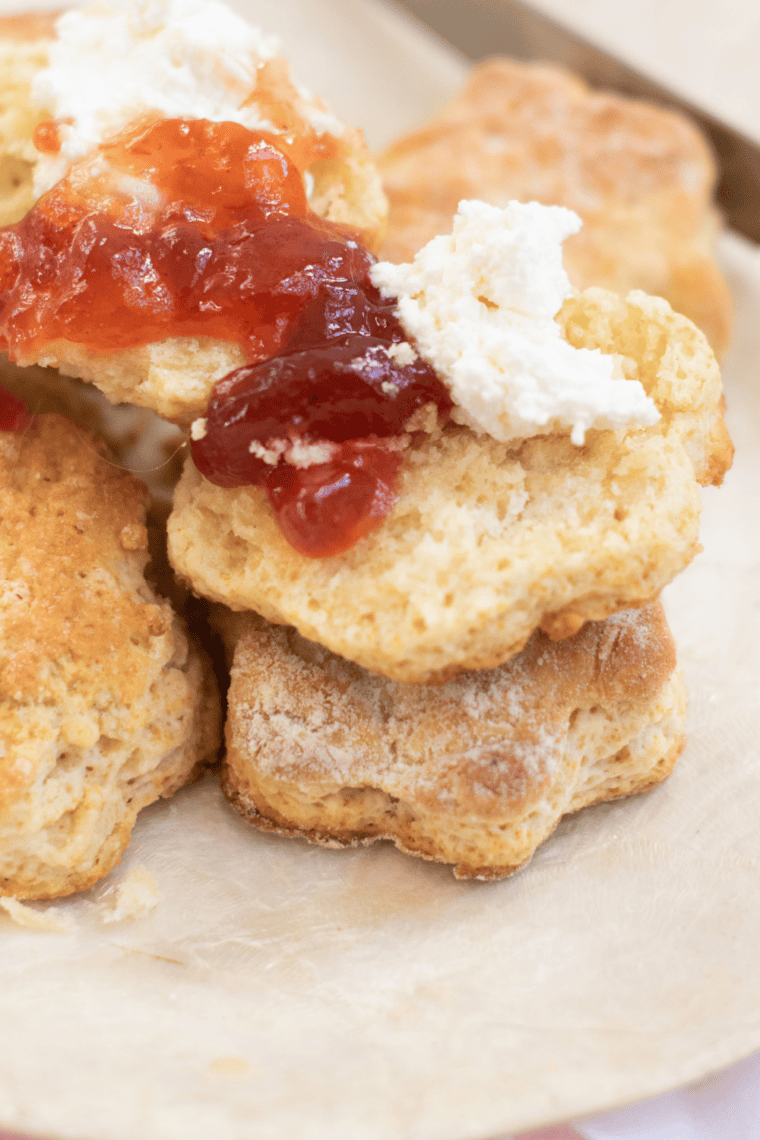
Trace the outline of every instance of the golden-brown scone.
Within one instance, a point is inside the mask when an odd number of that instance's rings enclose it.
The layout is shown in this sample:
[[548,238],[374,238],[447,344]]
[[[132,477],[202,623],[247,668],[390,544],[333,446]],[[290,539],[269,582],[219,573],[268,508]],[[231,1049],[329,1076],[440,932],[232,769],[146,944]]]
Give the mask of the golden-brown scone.
[[392,261],[408,261],[433,235],[448,233],[459,200],[476,197],[501,207],[513,199],[568,206],[582,216],[584,228],[564,245],[566,270],[577,289],[600,285],[624,296],[633,288],[665,297],[676,311],[685,314],[704,331],[718,356],[725,349],[730,335],[731,303],[729,291],[712,255],[719,220],[710,203],[717,175],[710,149],[696,127],[679,114],[615,94],[591,91],[582,80],[557,67],[495,58],[475,66],[463,91],[435,120],[392,145],[378,160],[390,202],[389,226],[380,256]]
[[20,367],[9,362],[4,355],[0,355],[0,386],[20,397],[26,404],[31,414],[57,412],[106,444],[115,462],[125,470],[137,475],[147,486],[154,504],[166,512],[170,506],[175,486],[181,473],[186,435],[181,429],[160,419],[147,409],[127,404],[114,405],[94,386],[72,377],[62,376],[57,370],[36,366]]
[[188,429],[193,420],[205,414],[213,386],[226,375],[246,363],[246,356],[237,344],[209,338],[172,337],[162,341],[111,352],[98,352],[71,341],[54,341],[27,356],[19,356],[18,363],[23,366],[35,363],[60,370],[61,375],[79,378],[94,384],[114,403],[129,403],[155,411],[158,415],[184,429]]
[[107,873],[121,857],[140,809],[189,781],[215,753],[219,742],[219,697],[204,656],[190,642],[170,606],[146,584],[145,488],[105,459],[98,444],[60,416],[47,415],[21,433],[0,432],[0,895],[43,899],[86,889]]
[[169,556],[176,570],[200,594],[239,610],[254,610],[271,621],[295,626],[302,635],[367,668],[403,682],[441,679],[466,669],[492,668],[519,652],[538,625],[555,638],[572,635],[586,620],[599,620],[619,609],[650,600],[689,562],[698,548],[699,484],[719,483],[731,460],[732,448],[723,422],[720,376],[703,334],[660,299],[633,293],[626,301],[602,290],[590,290],[566,301],[557,319],[570,344],[624,355],[629,376],[640,380],[662,414],[658,424],[642,430],[588,431],[584,447],[575,447],[567,434],[535,437],[514,448],[455,425],[420,439],[403,456],[397,505],[383,523],[344,554],[315,560],[296,553],[279,531],[264,491],[254,488],[223,489],[203,479],[190,461],[178,486],[169,526]]
[[35,127],[49,115],[31,103],[30,92],[33,76],[47,64],[47,46],[54,34],[55,22],[59,13],[30,13],[21,15],[0,17],[0,226],[12,223],[20,219],[34,204],[33,171],[38,156],[32,140]]
[[[147,408],[184,427],[204,413],[213,384],[246,361],[237,344],[203,337],[184,337],[112,352],[96,352],[72,341],[52,341],[17,359],[19,364],[57,367],[62,374],[94,382],[113,403],[130,402]],[[7,64],[0,74],[0,223],[6,224],[20,219],[34,203],[32,184],[37,153],[31,140],[35,126],[50,113],[33,105],[30,87],[35,72],[47,64],[47,45],[54,34],[54,20],[30,15],[0,21],[0,62]],[[340,137],[328,134],[314,146],[324,149],[306,169],[311,186],[310,206],[319,216],[353,227],[369,249],[376,247],[384,228],[388,205],[375,164],[360,131],[347,126]],[[258,69],[258,82],[250,101],[260,108],[262,117],[282,127],[291,138],[307,140],[316,136],[308,115],[324,110],[324,103],[293,86],[285,61],[279,56]]]
[[498,878],[523,865],[566,813],[594,803],[649,789],[669,774],[683,745],[686,695],[672,640],[659,602],[591,624],[573,638],[557,643],[536,632],[520,655],[498,669],[463,674],[441,686],[407,685],[374,676],[283,627],[273,627],[251,614],[243,620],[232,669],[223,786],[232,805],[256,826],[337,847],[388,838],[404,851],[451,864],[459,878]]

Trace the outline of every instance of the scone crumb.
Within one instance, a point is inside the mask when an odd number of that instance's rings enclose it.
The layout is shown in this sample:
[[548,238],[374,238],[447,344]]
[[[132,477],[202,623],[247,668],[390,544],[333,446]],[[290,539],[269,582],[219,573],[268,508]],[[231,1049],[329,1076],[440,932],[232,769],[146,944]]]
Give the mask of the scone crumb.
[[56,933],[69,933],[74,929],[75,923],[71,917],[57,914],[51,909],[42,910],[11,897],[1,897],[0,906],[19,926],[38,931]]
[[430,402],[419,407],[404,425],[405,431],[410,432],[420,431],[430,435],[434,434],[438,426],[438,409],[434,403]]
[[129,524],[124,526],[120,533],[120,541],[123,549],[129,551],[134,551],[146,549],[148,544],[148,538],[147,529],[144,525],[136,524]]
[[191,425],[190,431],[191,439],[196,441],[201,440],[207,435],[207,418],[203,418],[201,417],[194,420]]
[[147,607],[147,627],[149,636],[160,637],[168,633],[172,625],[172,612],[158,605]]
[[136,866],[129,873],[122,883],[115,888],[109,907],[102,915],[103,923],[119,922],[128,918],[139,918],[153,910],[162,897],[154,877],[145,866]]

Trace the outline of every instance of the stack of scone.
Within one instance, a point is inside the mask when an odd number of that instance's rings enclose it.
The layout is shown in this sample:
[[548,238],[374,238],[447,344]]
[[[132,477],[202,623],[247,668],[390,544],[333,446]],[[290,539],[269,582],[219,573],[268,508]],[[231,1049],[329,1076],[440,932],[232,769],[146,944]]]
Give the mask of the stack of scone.
[[[698,550],[699,486],[720,482],[731,460],[718,369],[704,334],[657,296],[569,286],[560,251],[581,226],[570,210],[511,201],[512,197],[553,199],[559,175],[540,146],[547,193],[513,191],[496,205],[462,202],[450,236],[427,241],[456,212],[441,170],[466,170],[468,199],[499,180],[476,162],[451,164],[445,136],[432,163],[425,131],[383,156],[393,204],[384,250],[404,251],[407,264],[373,263],[357,243],[376,245],[383,225],[384,201],[363,141],[289,83],[281,59],[262,37],[242,46],[254,63],[248,87],[216,43],[239,124],[264,133],[253,149],[284,148],[293,202],[332,253],[291,274],[301,307],[258,318],[273,350],[255,356],[256,330],[237,337],[175,332],[160,339],[87,343],[62,336],[56,287],[44,302],[55,316],[28,333],[23,257],[0,303],[0,329],[15,360],[92,380],[111,400],[129,400],[192,432],[192,447],[168,523],[169,556],[176,572],[198,594],[227,608],[216,613],[232,659],[223,786],[232,805],[256,826],[336,846],[389,838],[403,850],[453,865],[458,877],[499,878],[523,864],[568,810],[650,788],[669,773],[683,744],[686,695],[658,595]],[[594,153],[593,172],[556,201],[599,198],[597,216],[575,242],[574,283],[635,286],[667,279],[694,300],[717,345],[726,340],[727,312],[722,282],[697,234],[714,223],[705,199],[709,158],[682,121],[655,111],[641,128],[667,143],[663,188],[650,170],[624,202],[618,188],[592,185],[609,140],[588,108],[595,97],[544,70],[536,82],[559,84],[573,108],[570,146]],[[135,106],[82,111],[63,79],[83,29],[103,49],[130,32],[121,54],[134,75],[148,65],[138,42],[183,35],[203,7],[177,0],[160,25],[153,9],[133,7],[130,28],[102,9],[68,18],[27,96],[44,155],[2,139],[40,193],[90,195],[93,212],[119,209],[138,239],[164,207],[154,186],[117,167]],[[370,507],[337,553],[316,556],[294,547],[279,506],[293,498],[297,525],[308,525],[326,498],[374,478]],[[77,686],[76,732],[64,680],[56,683],[66,751],[51,751],[45,780],[81,785],[81,749],[91,748],[97,685]],[[372,427],[353,437],[345,426],[358,406],[392,404],[419,381],[421,394],[393,428]],[[214,120],[208,102],[173,110],[186,91],[132,97],[149,128],[176,115]],[[486,156],[506,150],[489,105],[487,127],[452,109],[458,140],[487,137]],[[122,760],[99,793],[102,820],[125,801]],[[372,398],[346,396],[332,425],[319,411],[358,376]],[[646,257],[639,239],[648,222],[672,242]],[[692,229],[677,242],[666,219],[689,203]],[[706,164],[697,188],[675,187],[674,170]],[[233,449],[254,472],[248,483],[223,466]],[[480,97],[488,102],[510,66],[497,64]],[[287,373],[284,395],[261,412],[266,393]],[[602,273],[603,225],[618,235]],[[281,196],[266,208],[280,221],[295,212]],[[9,872],[0,891],[35,893]],[[619,118],[645,113],[618,99]],[[511,168],[531,163],[512,148]],[[436,200],[419,171],[443,189]],[[224,411],[234,384],[238,411]],[[64,259],[58,281],[74,280]]]
[[[262,827],[338,845],[388,837],[408,851],[452,863],[460,877],[498,877],[523,864],[568,810],[649,787],[668,773],[683,743],[685,695],[657,594],[690,561],[698,545],[698,483],[719,482],[732,454],[722,421],[719,371],[703,335],[660,300],[633,293],[625,301],[599,289],[568,297],[556,319],[566,345],[618,358],[623,386],[636,380],[656,406],[658,418],[647,426],[590,428],[576,445],[570,426],[501,441],[466,425],[461,408],[417,434],[404,450],[396,505],[384,522],[345,553],[319,560],[301,555],[282,537],[263,490],[215,486],[189,463],[177,490],[169,528],[169,552],[176,570],[205,596],[294,629],[275,631],[256,615],[232,624],[237,641],[229,700],[224,790],[240,812]],[[500,312],[483,274],[484,312]],[[450,247],[441,263],[450,269],[455,257]]]

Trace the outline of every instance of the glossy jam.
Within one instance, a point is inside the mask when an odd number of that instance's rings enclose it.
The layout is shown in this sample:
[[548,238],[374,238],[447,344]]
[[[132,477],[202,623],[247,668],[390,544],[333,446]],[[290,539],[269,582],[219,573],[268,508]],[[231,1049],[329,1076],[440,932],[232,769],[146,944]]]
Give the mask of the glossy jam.
[[[63,338],[95,350],[112,351],[174,337],[204,336],[240,343],[251,362],[216,385],[208,410],[206,437],[191,444],[196,465],[208,479],[224,486],[252,484],[265,488],[285,536],[301,552],[315,557],[340,553],[377,525],[393,506],[399,457],[393,442],[419,407],[433,402],[442,413],[450,407],[449,393],[421,359],[401,367],[391,347],[407,339],[391,307],[370,284],[372,259],[347,228],[321,220],[308,208],[301,170],[320,153],[313,141],[253,132],[230,122],[143,119],[100,147],[94,156],[77,163],[19,224],[0,231],[0,344],[14,357],[31,355],[36,347]],[[283,458],[293,446],[321,445],[331,443],[328,460],[306,467],[293,466]],[[38,126],[35,138],[40,150],[55,154],[61,145],[57,123]],[[268,84],[276,95],[276,75]]]
[[262,484],[268,474],[267,464],[250,450],[253,443],[268,448],[299,442],[309,444],[327,441],[338,443],[364,438],[386,439],[400,435],[411,416],[422,406],[433,402],[442,412],[450,407],[450,397],[430,366],[418,357],[405,367],[395,362],[392,346],[404,342],[404,332],[391,307],[366,278],[361,282],[330,283],[300,314],[281,353],[267,361],[244,367],[230,374],[215,386],[208,408],[205,438],[192,443],[194,461],[204,475],[220,485]]
[[[239,369],[216,384],[207,412],[205,437],[191,443],[194,462],[205,477],[221,486],[258,485],[266,489],[283,533],[299,552],[315,557],[341,553],[381,522],[395,502],[394,484],[401,458],[391,445],[417,410],[432,402],[441,413],[451,408],[450,396],[430,366],[419,357],[402,367],[395,358],[393,346],[404,342],[404,332],[388,301],[383,299],[366,276],[362,281],[324,284],[317,298],[302,310],[281,353],[267,361]],[[273,466],[272,457],[294,445],[318,445],[326,441],[336,446],[328,462],[297,469],[281,459]]]
[[33,421],[24,402],[4,388],[0,386],[0,431],[10,431],[19,432],[24,430],[31,425]]
[[263,359],[279,349],[290,321],[326,278],[357,275],[370,261],[345,228],[321,220],[309,210],[300,172],[266,136],[229,122],[163,120],[135,125],[101,147],[94,158],[76,164],[20,223],[0,231],[0,342],[13,358],[30,354],[37,345],[65,338],[96,350],[121,349],[177,336],[206,336],[241,343],[251,360]]
[[343,445],[338,456],[330,462],[299,470],[282,462],[272,469],[265,479],[265,487],[282,532],[296,550],[311,557],[336,555],[348,549],[380,523],[390,511],[396,500],[394,485],[400,462],[399,455],[372,441],[356,440]]

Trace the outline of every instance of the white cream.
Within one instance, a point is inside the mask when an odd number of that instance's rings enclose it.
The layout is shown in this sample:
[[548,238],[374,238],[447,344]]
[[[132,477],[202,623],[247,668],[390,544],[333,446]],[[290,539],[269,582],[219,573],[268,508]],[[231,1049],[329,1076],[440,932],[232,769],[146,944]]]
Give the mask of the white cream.
[[[203,118],[215,121],[234,121],[247,127],[280,133],[272,123],[261,117],[255,104],[241,106],[253,92],[259,67],[278,53],[279,41],[247,23],[219,0],[133,0],[121,9],[103,3],[65,13],[57,23],[57,37],[49,49],[49,66],[36,76],[32,97],[56,119],[68,122],[60,128],[61,150],[57,156],[40,156],[35,173],[35,190],[39,195],[64,176],[69,166],[145,111],[156,111],[163,117]],[[303,110],[318,133],[342,134],[343,128],[332,116],[304,102]]]
[[476,431],[506,442],[570,428],[573,443],[581,445],[588,429],[651,425],[659,419],[658,410],[639,382],[618,377],[619,359],[596,350],[576,349],[563,339],[554,318],[572,289],[562,263],[562,241],[582,226],[579,217],[567,208],[512,202],[503,210],[478,201],[462,201],[455,219],[452,235],[434,238],[417,254],[412,264],[377,263],[371,270],[372,281],[385,296],[397,298],[397,314],[419,353],[431,363],[450,390],[456,406],[452,417]]

